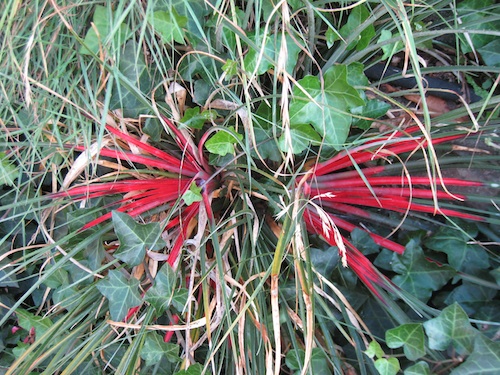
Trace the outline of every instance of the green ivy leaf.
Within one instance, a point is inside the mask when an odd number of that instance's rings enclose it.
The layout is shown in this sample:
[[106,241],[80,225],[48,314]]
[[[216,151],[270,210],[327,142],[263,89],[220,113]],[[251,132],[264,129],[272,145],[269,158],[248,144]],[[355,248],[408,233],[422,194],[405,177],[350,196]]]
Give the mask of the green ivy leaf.
[[18,175],[18,170],[16,166],[10,161],[8,156],[4,152],[0,152],[0,185],[6,185],[13,186],[15,185],[14,181]]
[[395,284],[409,292],[414,296],[425,302],[431,297],[432,292],[441,289],[456,273],[450,266],[440,266],[427,260],[424,255],[422,249],[418,246],[414,240],[411,240],[406,247],[404,254],[400,255],[394,254],[392,260],[392,267],[393,271],[399,274],[392,279]]
[[386,331],[386,343],[389,348],[398,348],[403,346],[405,355],[407,358],[413,361],[424,356],[425,354],[425,339],[422,324],[418,323],[402,324],[401,326]]
[[214,110],[205,110],[200,113],[200,107],[193,107],[195,108],[190,108],[186,110],[184,115],[181,121],[182,126],[189,127],[195,129],[201,129],[206,121],[214,121],[217,117],[217,112]]
[[[249,45],[249,50],[245,56],[244,61],[245,70],[250,73],[256,72],[257,75],[261,75],[275,67],[281,48],[282,41],[281,34],[269,35],[266,39],[264,46],[264,53],[260,54],[260,48],[262,48],[262,40],[260,40],[254,36],[250,38],[256,42],[258,50]],[[286,63],[285,69],[288,73],[292,73],[297,61],[299,52],[302,50],[296,43],[298,43],[290,36],[286,35],[285,39],[288,56]]]
[[155,31],[161,38],[163,42],[170,45],[174,42],[181,44],[185,44],[185,37],[184,28],[187,24],[188,20],[187,17],[181,16],[177,13],[175,9],[171,9],[167,11],[154,11],[147,21]]
[[[307,149],[310,144],[319,145],[321,141],[321,139],[316,131],[308,124],[299,124],[291,127],[289,131],[289,142],[286,138],[284,132],[280,137],[278,143],[280,148],[283,152],[287,152],[291,146],[291,150],[293,154],[298,154]],[[291,145],[289,145],[290,141]]]
[[[186,25],[181,27],[185,30],[189,44],[196,46],[201,41],[202,45],[206,45],[206,31],[208,27],[207,23],[214,20],[214,17],[205,17],[211,13],[212,9],[203,1],[168,0],[167,4],[171,4],[172,8],[181,16],[187,19]],[[169,10],[170,8],[166,9],[157,9],[160,10]],[[155,3],[160,4],[160,1]]]
[[312,247],[309,251],[310,260],[316,271],[327,278],[331,275],[335,268],[338,264],[340,257],[337,248],[330,247],[326,249],[323,249]]
[[[331,375],[331,371],[328,365],[328,360],[323,350],[319,348],[313,348],[309,365],[310,365],[310,373],[317,375]],[[295,374],[297,375],[301,373],[301,370],[304,364],[305,356],[305,351],[301,349],[295,349],[297,350],[292,350],[287,353],[285,360],[286,365],[292,370],[295,370]]]
[[371,341],[368,347],[364,352],[369,358],[382,358],[385,354],[380,344],[376,341]]
[[141,263],[145,256],[147,249],[152,250],[157,250],[163,247],[165,243],[161,237],[162,230],[159,223],[155,222],[147,224],[142,224],[138,223],[129,215],[125,213],[117,211],[112,211],[112,220],[115,231],[120,243],[119,249],[114,253],[115,257],[131,266],[135,266]]
[[395,375],[399,372],[400,368],[400,365],[398,359],[393,357],[389,357],[391,358],[381,358],[375,361],[374,365],[378,372],[382,375]]
[[223,64],[222,69],[225,74],[225,81],[229,80],[238,73],[238,65],[236,61],[228,59],[224,65]]
[[210,138],[205,144],[206,148],[210,153],[218,155],[223,156],[234,153],[234,146],[238,141],[243,139],[242,135],[235,133],[234,127],[228,127],[229,131],[219,131]]
[[44,280],[44,284],[48,287],[54,289],[58,288],[59,286],[63,285],[65,286],[69,284],[69,276],[67,271],[63,268],[59,266],[50,265],[49,269],[56,267],[56,268],[51,274],[51,275]]
[[[381,48],[383,52],[383,57],[380,59],[384,61],[390,59],[395,54],[401,50],[404,46],[402,42],[398,40],[398,41],[394,43],[386,44],[382,45]],[[377,44],[380,44],[384,42],[393,38],[392,32],[389,30],[384,29],[381,32],[379,39],[377,40]]]
[[[253,126],[255,141],[257,147],[258,153],[252,148],[252,157],[256,158],[257,157],[274,161],[281,161],[281,156],[275,134],[272,133],[275,130],[272,110],[270,106],[263,102],[259,106],[254,115],[255,122]],[[253,142],[249,141],[250,145]]]
[[189,293],[187,289],[185,288],[180,288],[175,291],[175,292],[172,297],[172,298],[171,302],[173,306],[177,311],[182,312],[184,309],[186,305],[189,298]]
[[485,45],[477,49],[481,56],[485,64],[489,66],[500,66],[500,39],[497,38]]
[[468,242],[477,235],[477,227],[473,224],[467,223],[463,223],[460,230],[450,227],[442,227],[423,244],[427,247],[435,251],[443,252],[447,254],[448,263],[454,268],[459,271],[468,272],[472,273],[477,270],[486,269],[490,266],[488,253],[479,245],[471,244]]
[[60,305],[68,311],[77,307],[78,304],[80,303],[81,295],[80,291],[75,287],[71,287],[67,285],[63,285],[58,288],[53,292],[52,297],[54,304]]
[[360,96],[358,91],[347,82],[347,67],[344,65],[330,67],[324,74],[324,86],[322,87],[319,78],[312,76],[308,76],[298,81],[298,83],[293,89],[293,97],[290,106],[290,126],[305,124],[311,124],[327,145],[339,149],[347,138],[352,119],[351,115],[348,112],[350,108],[364,105],[364,101]]
[[[365,255],[374,254],[379,252],[380,247],[375,242],[369,233],[359,228],[355,228],[350,234],[351,242],[353,245]],[[391,255],[392,258],[392,252]]]
[[201,202],[203,198],[201,194],[202,188],[197,186],[197,184],[193,181],[191,184],[189,189],[185,191],[183,195],[182,194],[182,198],[187,206],[189,206],[195,202]]
[[427,362],[423,361],[420,361],[404,370],[404,375],[431,375],[431,371]]
[[17,358],[21,357],[25,352],[29,349],[30,345],[29,343],[19,342],[16,347],[12,349],[12,351],[13,355]]
[[448,306],[457,301],[461,306],[469,315],[474,314],[477,310],[486,305],[491,301],[493,301],[497,294],[497,290],[492,288],[474,283],[463,281],[462,285],[455,288],[453,290],[446,298],[445,302]]
[[[370,82],[364,73],[365,68],[363,64],[358,62],[353,62],[346,66],[347,70],[347,80],[348,84],[354,87],[356,86],[365,87],[369,86]],[[362,99],[365,100],[364,90],[358,87],[358,92]]]
[[329,48],[333,47],[334,43],[342,38],[342,36],[337,29],[336,29],[329,27],[325,33],[326,41],[328,49]]
[[203,371],[203,367],[200,363],[196,363],[192,365],[187,369],[185,370],[181,370],[175,373],[174,375],[201,375]]
[[493,277],[498,285],[500,285],[500,267],[497,267],[489,272]]
[[[5,287],[10,287],[19,288],[19,282],[18,284],[16,273],[12,271],[14,271],[14,265],[8,257],[0,260],[0,287],[4,288]],[[4,255],[3,249],[0,249],[0,250]],[[45,282],[46,286],[48,284]]]
[[145,122],[144,126],[142,129],[143,133],[149,136],[154,140],[159,140],[161,137],[161,135],[164,130],[160,120],[157,118],[148,117]]
[[456,303],[443,309],[439,316],[424,323],[425,331],[429,339],[429,348],[437,350],[446,350],[451,345],[460,354],[467,354],[473,351],[474,338],[478,333],[470,324],[468,316],[459,305]]
[[167,343],[163,341],[163,337],[155,332],[147,332],[145,338],[144,345],[141,350],[140,357],[146,361],[146,366],[151,366],[161,361],[162,358],[164,357],[170,362],[174,363],[180,360],[178,353],[179,353],[179,346],[171,343]]
[[[102,261],[106,255],[101,236],[98,232],[102,229],[102,225],[98,225],[94,227],[89,228],[85,231],[79,232],[84,225],[100,217],[104,213],[100,210],[98,210],[94,207],[90,207],[88,208],[80,208],[66,213],[65,223],[67,224],[69,234],[70,233],[77,233],[67,242],[71,245],[74,246],[84,240],[91,240],[80,254],[81,257],[80,262],[84,263],[92,270],[96,270],[101,267]],[[105,207],[108,203],[104,198],[104,197],[96,200],[95,204],[101,207]],[[70,272],[70,276],[74,276],[74,272]]]
[[125,117],[137,118],[139,115],[148,113],[150,109],[146,100],[143,96],[150,93],[151,89],[152,83],[145,57],[140,46],[134,40],[127,42],[123,50],[120,58],[119,67],[120,76],[116,83],[111,96],[110,105],[110,109],[121,109]]
[[35,331],[36,339],[38,339],[44,335],[47,331],[54,323],[47,317],[43,318],[33,314],[28,311],[21,308],[17,308],[16,313],[19,325],[25,330],[29,332],[33,327]]
[[[483,19],[494,14],[499,15],[500,11],[497,6],[496,9],[492,6],[496,4],[495,0],[465,0],[459,2],[457,6],[457,12],[461,20],[461,28],[469,28],[477,30],[499,31],[498,22],[491,21],[489,22],[484,22]],[[460,38],[462,48],[464,53],[471,52],[474,47],[477,51],[489,43],[497,39],[496,35],[476,33],[472,33],[468,35],[468,39],[464,38]],[[487,11],[484,9],[490,9]]]
[[129,309],[136,306],[140,305],[142,301],[138,292],[139,282],[136,278],[132,277],[128,281],[120,270],[109,270],[108,277],[98,282],[97,287],[101,294],[107,298],[109,302],[109,309],[112,319],[116,321],[120,321],[124,319]]
[[358,51],[365,49],[369,44],[371,40],[375,35],[375,29],[372,22],[361,30],[361,25],[371,14],[369,10],[364,5],[360,5],[351,10],[346,23],[339,31],[340,35],[345,39],[350,38],[353,34],[357,35],[356,39],[347,46],[347,50],[350,50],[354,48]]
[[373,122],[374,121],[370,119],[377,119],[386,114],[391,107],[388,103],[375,99],[371,99],[366,102],[366,105],[353,108],[351,111],[352,114],[357,115],[364,117],[369,118],[370,120],[359,118],[354,117],[353,120],[352,126],[354,126],[364,130],[369,129]]
[[163,314],[168,308],[172,302],[172,298],[175,291],[177,276],[168,263],[165,263],[156,274],[153,286],[149,288],[145,295],[145,300],[152,305],[158,315]]
[[[112,15],[108,13],[108,9],[103,6],[96,6],[93,17],[93,27],[89,28],[84,39],[84,44],[80,48],[80,54],[85,55],[90,55],[92,54],[99,55],[100,49],[103,44],[106,43],[108,37],[114,28]],[[122,23],[119,27],[117,32],[115,32],[114,38],[115,46],[120,46],[126,42],[132,35],[131,31],[126,24]]]
[[477,335],[475,340],[472,354],[466,359],[464,363],[459,366],[452,371],[450,375],[467,375],[471,374],[480,375],[494,375],[498,374],[498,369],[500,369],[500,342],[494,342],[482,335]]

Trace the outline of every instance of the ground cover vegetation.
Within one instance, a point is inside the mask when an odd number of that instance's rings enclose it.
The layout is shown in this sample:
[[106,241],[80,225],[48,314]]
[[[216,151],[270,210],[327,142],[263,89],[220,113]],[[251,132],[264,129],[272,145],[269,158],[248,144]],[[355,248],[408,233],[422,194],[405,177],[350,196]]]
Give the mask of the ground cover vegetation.
[[500,8],[492,1],[413,1],[387,0],[350,2],[304,1],[167,0],[149,1],[7,1],[0,4],[0,322],[1,374],[393,374],[495,374],[500,366],[499,158]]

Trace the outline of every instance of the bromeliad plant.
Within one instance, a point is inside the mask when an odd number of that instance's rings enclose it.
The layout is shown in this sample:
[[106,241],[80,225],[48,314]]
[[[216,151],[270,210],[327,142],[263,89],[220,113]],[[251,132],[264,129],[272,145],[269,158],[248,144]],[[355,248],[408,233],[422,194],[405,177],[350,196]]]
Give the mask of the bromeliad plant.
[[[311,201],[305,208],[303,216],[309,231],[320,235],[331,245],[339,248],[345,266],[349,266],[371,291],[380,296],[374,285],[388,286],[386,279],[380,276],[362,253],[352,245],[342,233],[349,233],[356,229],[366,231],[357,222],[380,220],[380,215],[377,219],[367,208],[398,212],[404,216],[420,212],[447,217],[453,217],[476,221],[483,221],[485,217],[465,212],[459,208],[441,208],[440,203],[444,201],[467,201],[466,195],[453,193],[453,187],[474,187],[485,186],[484,182],[464,180],[442,176],[440,172],[434,176],[429,170],[422,176],[414,176],[400,164],[399,174],[394,174],[394,164],[369,166],[365,164],[394,157],[401,163],[403,154],[414,153],[443,143],[452,142],[464,137],[464,135],[435,136],[430,139],[418,133],[419,128],[415,127],[404,130],[397,130],[389,136],[370,141],[339,153],[330,159],[315,164],[301,182],[305,196]],[[369,235],[376,244],[399,254],[404,253],[405,247],[386,237],[367,231]]]
[[[102,148],[99,152],[101,156],[114,158],[120,163],[136,163],[162,172],[163,176],[150,175],[136,172],[137,178],[92,184],[85,186],[76,187],[52,195],[53,199],[68,196],[77,201],[119,194],[123,194],[123,199],[114,203],[118,205],[116,211],[125,213],[133,217],[137,217],[161,206],[164,210],[169,212],[167,223],[164,227],[164,231],[172,231],[173,245],[166,262],[172,267],[177,263],[182,246],[189,236],[188,232],[193,230],[190,222],[199,215],[200,205],[204,205],[206,212],[211,213],[210,203],[214,192],[217,188],[219,176],[215,175],[213,169],[208,163],[204,156],[201,147],[202,141],[198,149],[168,118],[163,117],[164,122],[173,134],[176,142],[182,153],[181,157],[170,154],[135,138],[110,126],[105,127],[108,131],[131,148],[136,147],[140,152],[125,151],[121,149]],[[110,211],[84,225],[81,230],[89,229],[111,218],[113,213]],[[84,148],[77,146],[74,150],[86,152]],[[132,265],[136,265],[143,261],[138,258]]]

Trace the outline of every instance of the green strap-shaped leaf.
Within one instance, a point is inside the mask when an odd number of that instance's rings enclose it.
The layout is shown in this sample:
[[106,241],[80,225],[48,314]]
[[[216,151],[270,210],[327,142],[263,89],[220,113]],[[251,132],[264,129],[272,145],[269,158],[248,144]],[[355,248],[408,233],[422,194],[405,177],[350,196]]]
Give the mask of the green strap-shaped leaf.
[[136,306],[140,305],[142,301],[138,290],[139,282],[136,278],[132,277],[128,281],[120,270],[110,270],[106,279],[100,281],[97,285],[97,287],[101,294],[107,298],[109,302],[109,309],[112,319],[116,321],[120,321],[124,319],[129,309]]

